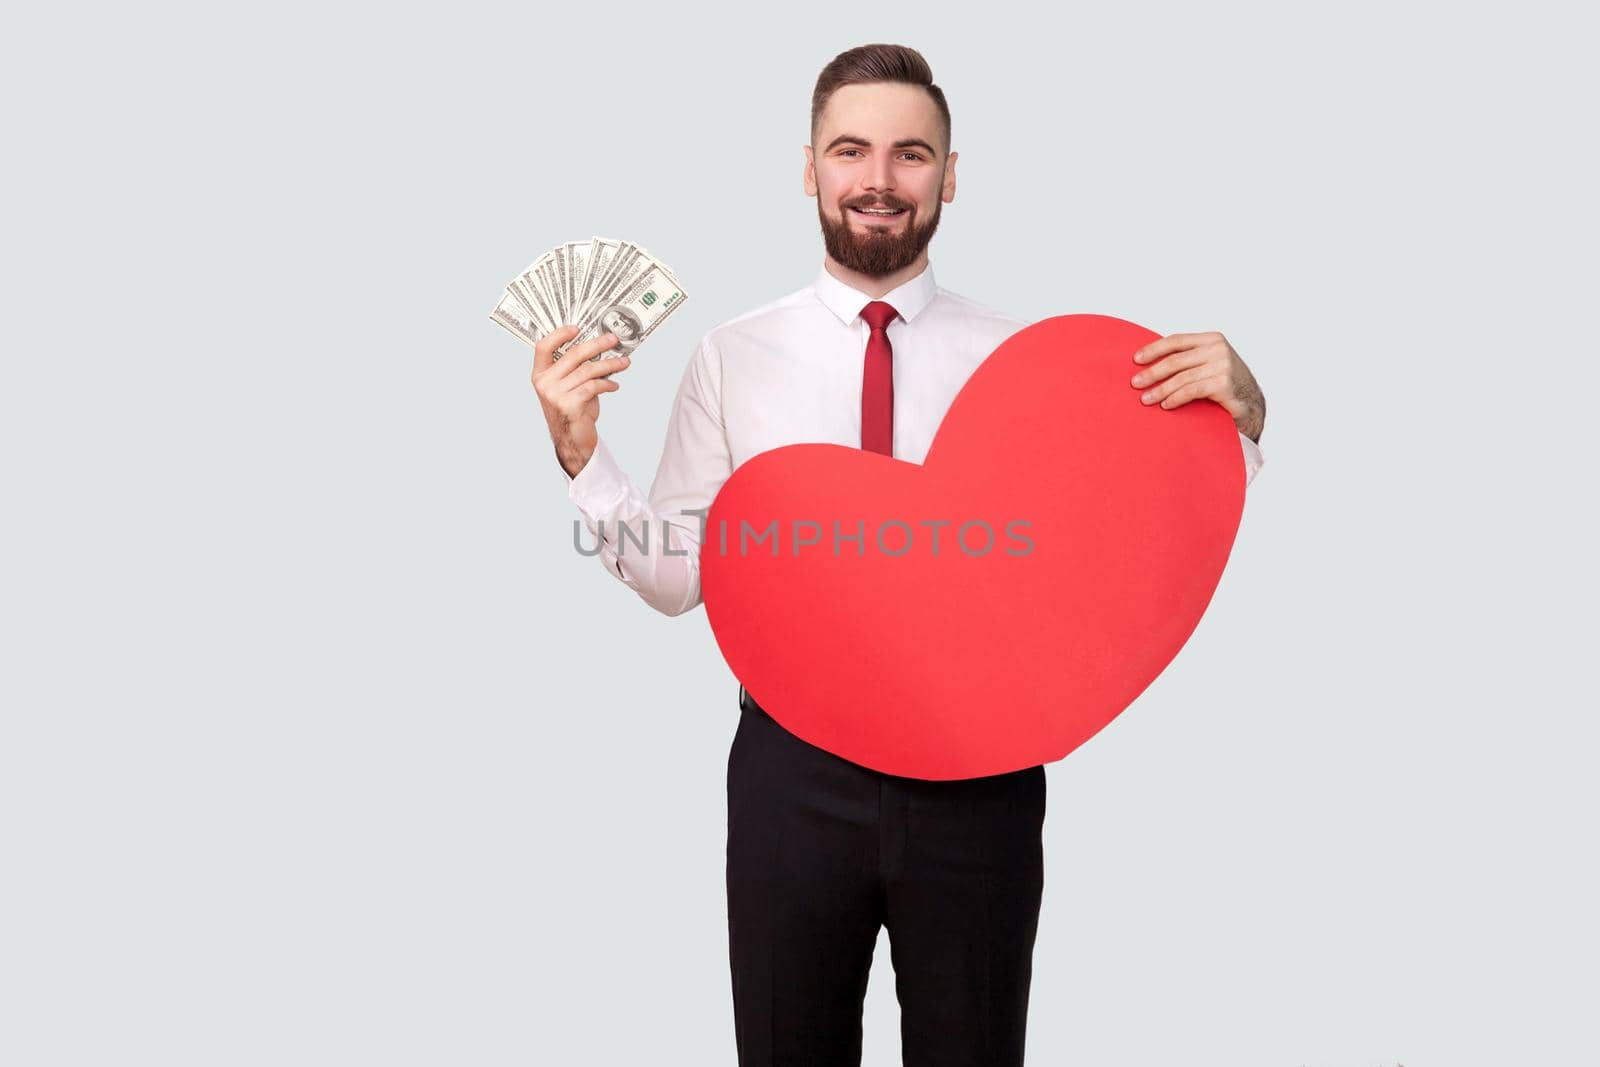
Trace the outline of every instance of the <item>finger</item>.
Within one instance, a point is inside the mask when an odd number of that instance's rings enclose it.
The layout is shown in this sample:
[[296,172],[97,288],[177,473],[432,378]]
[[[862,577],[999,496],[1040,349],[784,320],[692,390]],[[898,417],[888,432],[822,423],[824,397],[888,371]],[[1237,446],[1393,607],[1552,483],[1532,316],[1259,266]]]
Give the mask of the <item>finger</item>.
[[533,371],[537,374],[553,365],[555,348],[576,336],[579,331],[576,325],[564,325],[539,338],[535,345],[535,359]]
[[1170,393],[1160,401],[1160,408],[1171,410],[1198,399],[1214,398],[1219,395],[1224,380],[1219,376],[1210,376],[1194,380],[1172,389]]
[[602,392],[610,392],[620,389],[620,383],[607,379],[595,379],[584,384],[574,391],[575,395],[579,397],[586,402],[591,400]]
[[603,376],[608,376],[614,373],[619,373],[631,366],[631,356],[625,353],[618,355],[603,356],[589,365],[595,368]]
[[599,394],[620,389],[620,383],[605,378],[596,378],[580,384],[562,396],[560,407],[571,413],[585,412],[596,406],[596,398]]
[[[626,369],[632,364],[629,356],[615,356],[589,361],[578,361],[574,367],[557,378],[557,393],[574,392],[588,382],[595,379],[607,379],[611,375]],[[569,357],[562,357],[564,362]]]
[[1181,388],[1197,380],[1207,378],[1215,374],[1214,368],[1203,365],[1185,370],[1141,394],[1141,402],[1148,404],[1159,402],[1170,396]]
[[1136,373],[1131,379],[1131,385],[1135,387],[1147,386],[1165,379],[1180,371],[1205,364],[1208,360],[1208,351],[1204,348],[1194,348],[1171,354]]
[[563,376],[574,372],[571,368],[583,365],[592,357],[615,346],[618,342],[616,335],[611,333],[604,333],[571,348],[560,354],[559,364],[562,369],[559,373]]
[[1135,351],[1133,358],[1134,362],[1146,363],[1165,355],[1216,339],[1213,333],[1175,333],[1149,343]]

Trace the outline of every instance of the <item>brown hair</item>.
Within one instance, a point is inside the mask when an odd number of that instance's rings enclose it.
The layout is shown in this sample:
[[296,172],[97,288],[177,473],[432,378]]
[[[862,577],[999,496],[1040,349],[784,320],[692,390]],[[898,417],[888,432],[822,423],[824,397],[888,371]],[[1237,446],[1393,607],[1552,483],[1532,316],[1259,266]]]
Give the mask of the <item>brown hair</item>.
[[814,140],[820,118],[828,101],[836,90],[847,85],[887,82],[908,84],[924,88],[932,98],[941,116],[946,153],[950,145],[950,112],[942,89],[933,83],[931,67],[919,52],[909,47],[889,44],[870,44],[846,50],[835,57],[821,71],[813,92],[811,114],[811,132]]

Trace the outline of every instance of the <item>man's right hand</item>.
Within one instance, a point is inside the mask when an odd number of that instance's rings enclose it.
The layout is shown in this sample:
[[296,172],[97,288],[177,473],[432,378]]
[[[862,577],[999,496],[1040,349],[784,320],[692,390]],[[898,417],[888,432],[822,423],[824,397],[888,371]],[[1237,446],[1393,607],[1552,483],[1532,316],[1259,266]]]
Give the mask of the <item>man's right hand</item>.
[[603,334],[567,351],[557,361],[554,351],[579,333],[579,327],[566,325],[544,336],[535,345],[535,359],[531,378],[547,420],[558,461],[570,477],[576,477],[591,457],[597,445],[596,423],[600,415],[598,394],[619,389],[621,385],[608,376],[631,365],[629,356],[610,357],[589,362],[591,357],[615,346],[618,340],[614,334]]

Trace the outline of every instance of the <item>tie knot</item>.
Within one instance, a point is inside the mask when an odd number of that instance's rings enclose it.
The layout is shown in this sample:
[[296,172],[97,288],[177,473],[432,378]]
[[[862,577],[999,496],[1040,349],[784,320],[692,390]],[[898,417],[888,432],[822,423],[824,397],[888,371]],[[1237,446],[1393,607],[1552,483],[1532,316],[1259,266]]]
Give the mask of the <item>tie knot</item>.
[[898,316],[896,309],[891,305],[883,301],[872,301],[863,308],[861,316],[869,325],[873,331],[884,330],[889,322]]

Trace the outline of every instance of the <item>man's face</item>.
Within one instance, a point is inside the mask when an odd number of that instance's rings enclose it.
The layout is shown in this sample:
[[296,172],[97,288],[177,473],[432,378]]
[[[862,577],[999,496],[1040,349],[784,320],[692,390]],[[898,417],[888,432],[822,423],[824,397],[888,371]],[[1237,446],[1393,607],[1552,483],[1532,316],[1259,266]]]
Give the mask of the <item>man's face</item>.
[[[805,191],[817,198],[820,224],[829,256],[845,267],[871,277],[884,277],[914,262],[924,252],[938,225],[942,203],[954,200],[956,153],[946,151],[938,109],[924,88],[895,82],[844,86],[832,95],[819,122],[814,144],[806,147]],[[896,214],[872,216],[861,209],[891,209]]]

